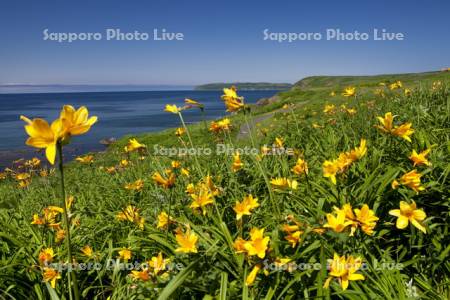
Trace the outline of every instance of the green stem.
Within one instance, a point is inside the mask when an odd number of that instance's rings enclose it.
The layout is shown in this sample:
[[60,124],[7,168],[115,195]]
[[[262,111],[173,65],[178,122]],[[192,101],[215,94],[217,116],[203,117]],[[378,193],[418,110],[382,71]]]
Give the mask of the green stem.
[[68,251],[69,269],[68,267],[69,289],[69,296],[72,300],[72,292],[70,286],[73,285],[73,293],[76,300],[80,299],[77,280],[75,271],[72,274],[72,268],[71,268],[73,260],[72,258],[71,245],[70,227],[68,214],[67,210],[65,190],[64,175],[63,160],[62,145],[60,141],[57,144],[58,160],[59,158],[58,167],[60,175],[60,184],[62,200],[63,212],[64,221],[65,225],[66,237],[66,246]]
[[[255,162],[261,173],[268,189],[269,195],[270,201],[271,199],[272,206],[276,214],[277,219],[279,220],[281,216],[281,211],[280,213],[279,207],[275,202],[271,185],[266,173],[264,171],[258,159],[255,159]],[[250,137],[252,145],[253,148],[256,149],[256,147],[253,136],[252,130],[248,121],[247,114],[248,113],[244,112],[244,117]]]
[[[194,146],[191,138],[190,133],[185,123],[181,113],[179,111],[178,114],[181,122],[183,126],[186,131],[186,132],[190,145],[191,148],[194,149]],[[199,163],[197,159],[197,155],[194,155],[194,159],[196,163],[198,170],[202,177],[204,177],[203,174],[202,170]]]

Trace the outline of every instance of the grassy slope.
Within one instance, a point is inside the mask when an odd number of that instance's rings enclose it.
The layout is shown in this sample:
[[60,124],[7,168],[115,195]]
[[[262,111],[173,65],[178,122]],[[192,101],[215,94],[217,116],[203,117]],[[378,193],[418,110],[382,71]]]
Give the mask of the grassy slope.
[[[199,157],[198,164],[188,157],[180,158],[182,164],[191,170],[191,178],[179,177],[175,190],[168,192],[154,185],[150,177],[154,170],[162,171],[170,165],[170,159],[163,157],[141,161],[135,156],[130,157],[133,165],[114,175],[107,174],[102,167],[115,165],[126,156],[121,153],[127,139],[122,139],[106,153],[96,155],[96,162],[90,167],[72,163],[67,170],[67,191],[76,197],[75,216],[80,218],[82,226],[74,228],[74,242],[77,250],[87,243],[100,252],[101,260],[116,256],[119,247],[130,246],[139,259],[149,258],[160,250],[177,261],[186,264],[196,260],[195,272],[189,275],[175,293],[189,294],[198,297],[220,291],[220,272],[229,273],[228,297],[241,297],[243,266],[228,247],[219,222],[210,210],[207,218],[192,213],[183,188],[190,182],[196,182],[207,173],[213,175],[215,182],[223,188],[223,195],[216,199],[223,219],[234,240],[238,232],[231,207],[247,193],[255,194],[261,200],[261,208],[247,220],[243,231],[248,232],[251,226],[265,227],[271,238],[271,246],[278,255],[302,261],[316,262],[321,260],[318,254],[322,243],[325,258],[332,257],[334,252],[360,254],[369,262],[376,258],[392,259],[411,265],[403,272],[384,272],[366,271],[366,281],[351,284],[350,292],[344,293],[334,284],[330,290],[333,297],[361,299],[363,292],[370,299],[379,296],[394,299],[406,293],[404,283],[412,277],[420,295],[434,299],[440,294],[447,295],[450,269],[448,261],[448,223],[449,127],[450,107],[447,87],[438,92],[429,92],[431,84],[435,80],[450,81],[450,73],[425,73],[424,74],[388,75],[372,77],[313,77],[302,80],[290,91],[280,93],[281,102],[262,107],[253,107],[253,114],[259,114],[275,110],[287,103],[302,103],[287,113],[279,113],[254,129],[255,144],[272,143],[276,136],[284,137],[286,145],[299,149],[310,165],[309,182],[300,177],[300,187],[296,192],[269,193],[263,175],[257,170],[254,158],[243,157],[246,167],[238,174],[230,173],[231,158],[225,156]],[[57,176],[46,178],[35,177],[27,190],[18,190],[11,178],[0,184],[2,240],[0,253],[3,267],[0,272],[5,279],[0,287],[4,290],[13,284],[17,285],[12,289],[17,296],[28,294],[27,284],[34,284],[35,298],[47,293],[38,273],[25,271],[28,265],[36,264],[37,253],[42,244],[53,245],[60,257],[64,256],[64,246],[55,244],[52,236],[29,225],[32,215],[48,205],[58,205]],[[344,236],[328,234],[323,237],[307,236],[297,249],[290,249],[278,227],[286,213],[292,213],[304,222],[320,224],[333,205],[340,205],[350,201],[356,208],[366,202],[381,218],[374,238],[358,235],[359,244]],[[325,293],[320,287],[324,279],[321,273],[312,271],[283,276],[273,274],[269,277],[259,276],[260,284],[248,292],[257,298],[263,297],[273,289],[276,295],[314,295]],[[163,209],[167,210],[170,199],[174,199],[172,209],[179,220],[190,224],[200,236],[201,257],[206,260],[197,261],[198,256],[174,256],[175,238],[154,228],[156,216]],[[436,145],[430,157],[434,167],[423,169],[427,190],[419,196],[407,189],[392,191],[389,187],[391,181],[412,167],[407,158],[412,148],[420,150]],[[397,207],[401,199],[415,199],[432,219],[428,223],[432,233],[426,237],[415,232],[393,230],[393,217],[388,216],[387,211]],[[152,297],[153,291],[144,289],[130,290],[126,271],[113,275],[92,271],[80,277],[81,288],[91,296],[113,288],[115,297],[130,297],[135,291]],[[360,137],[368,140],[368,155],[348,171],[347,175],[336,187],[322,176],[321,165],[324,160],[337,157],[340,151],[346,151],[359,143]],[[371,126],[377,123],[375,117],[388,111],[398,115],[398,121],[412,121],[416,130],[412,144],[382,134]],[[290,169],[296,160],[289,157],[269,157],[260,164],[269,178],[280,176],[293,177]],[[148,224],[143,232],[131,224],[114,221],[117,211],[131,203],[139,207]],[[406,87],[417,89],[410,98],[395,91],[383,99],[373,96],[372,90],[378,82],[402,80]],[[181,145],[171,129],[160,133],[139,135],[138,139],[151,149],[152,145],[177,146]],[[346,104],[359,110],[353,118],[342,114],[327,116],[320,112],[325,103]],[[203,123],[188,127],[195,146],[215,145],[216,140],[204,131]],[[361,94],[356,101],[327,95],[332,91],[340,91],[349,84],[356,85]],[[145,179],[145,190],[133,195],[122,186],[139,178]],[[226,140],[240,146],[251,145],[251,140],[234,141],[235,131]],[[242,114],[230,117],[236,129],[244,122]],[[364,103],[374,100],[376,108],[370,109]],[[102,286],[87,291],[88,286],[98,285],[101,277]],[[312,129],[313,122],[322,125],[323,129]],[[336,125],[330,125],[330,119],[336,119]],[[275,213],[281,209],[280,219]],[[79,261],[86,260],[78,254]]]

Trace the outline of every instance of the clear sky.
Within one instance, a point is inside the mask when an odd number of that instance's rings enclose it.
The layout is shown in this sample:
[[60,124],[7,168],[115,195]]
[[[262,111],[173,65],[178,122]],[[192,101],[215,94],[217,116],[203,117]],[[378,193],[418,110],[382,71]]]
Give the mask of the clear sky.
[[[0,84],[166,84],[187,85],[212,82],[249,81],[294,82],[309,75],[368,74],[412,72],[435,70],[450,66],[450,0],[371,1],[359,0],[304,1],[294,0],[273,1],[163,0],[145,0],[115,1],[111,0],[35,1],[10,0],[0,2]],[[184,41],[152,41],[124,41],[81,41],[61,43],[43,40],[43,31],[46,27],[51,32],[99,32],[105,35],[106,28],[118,28],[124,32],[136,30],[153,33],[154,28],[184,33]],[[375,28],[404,33],[405,41],[303,41],[289,42],[264,41],[263,29],[267,29],[271,32],[323,32],[328,28],[339,28],[345,32],[371,32]]]

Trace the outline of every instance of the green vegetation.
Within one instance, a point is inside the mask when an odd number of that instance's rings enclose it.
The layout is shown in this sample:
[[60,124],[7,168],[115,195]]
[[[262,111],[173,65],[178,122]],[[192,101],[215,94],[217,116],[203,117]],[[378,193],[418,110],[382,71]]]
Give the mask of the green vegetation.
[[220,91],[224,88],[231,87],[229,86],[234,86],[239,90],[286,90],[291,88],[293,84],[285,83],[274,83],[258,82],[254,83],[248,82],[236,82],[234,83],[213,83],[196,86],[194,90],[220,90]]
[[[279,93],[280,101],[264,106],[251,106],[251,113],[240,112],[230,116],[232,131],[206,132],[203,123],[187,126],[189,135],[174,136],[175,129],[135,137],[148,149],[124,153],[130,135],[111,146],[107,152],[94,154],[93,162],[86,163],[72,162],[66,168],[66,193],[75,199],[70,209],[73,254],[77,263],[100,263],[103,268],[78,271],[77,276],[81,297],[89,299],[332,299],[448,299],[450,295],[450,127],[450,72],[368,77],[309,77],[296,84],[293,89]],[[65,262],[68,250],[66,244],[56,238],[57,231],[48,226],[30,224],[35,213],[41,217],[47,207],[60,204],[59,175],[50,171],[45,177],[38,166],[4,172],[0,180],[0,295],[5,298],[28,299],[68,299],[67,271],[62,271],[55,287],[43,282],[43,266],[38,257],[42,249],[50,247],[54,250],[53,262]],[[213,150],[211,155],[170,157],[154,155],[154,146],[177,147],[216,148],[221,142],[237,148],[279,144],[293,149],[293,155],[240,155],[241,166],[233,155],[216,154]],[[128,262],[156,260],[159,253],[181,268],[147,270],[148,278],[129,275],[131,270],[103,267],[110,258],[125,262],[118,252],[128,248],[132,251]],[[346,225],[340,232],[324,226],[346,203],[359,210],[366,204],[378,218],[370,236],[360,220]],[[351,280],[347,289],[343,291],[342,277],[331,275],[324,265],[335,254],[361,258],[362,264],[355,274],[363,274],[364,280]],[[417,209],[426,213],[426,218],[399,230],[392,210],[399,209],[401,201],[417,203]],[[336,174],[336,185],[324,175],[323,162],[336,160],[340,155],[348,160],[351,152],[360,147],[362,138],[367,141],[367,153],[361,153]],[[194,198],[187,192],[189,183],[213,195],[213,201],[196,210],[191,208]],[[181,232],[187,232],[189,228],[198,239],[195,244],[197,252],[185,253],[178,251]],[[257,199],[259,205],[238,221],[234,207],[250,194]],[[268,112],[273,116],[253,126],[248,138],[236,139],[241,127]],[[375,127],[389,111],[394,115],[394,131],[387,132]],[[426,158],[430,163],[413,166],[410,156],[413,150],[420,152],[431,149]],[[151,178],[157,171],[165,178],[175,173],[174,185],[166,189]],[[402,181],[401,176],[414,169],[420,174],[419,183]],[[267,247],[249,238],[257,236],[253,228],[264,229],[263,238],[270,238]],[[159,216],[164,210],[174,220],[158,229]],[[140,210],[129,219],[119,220],[128,205]],[[348,84],[356,87],[356,96],[344,97],[340,94]],[[294,171],[299,158],[308,163],[308,173]],[[277,187],[270,181],[275,178],[286,178],[286,183]],[[413,134],[398,131],[409,123],[413,124]],[[30,173],[31,179],[24,183],[16,175]],[[140,179],[143,184],[140,188],[124,188]],[[403,85],[389,90],[388,85],[400,80]],[[239,238],[245,239],[244,250],[239,248]],[[258,248],[262,258],[252,253],[253,248]],[[60,214],[56,214],[54,222],[63,222]],[[206,184],[208,174],[214,185]],[[86,245],[94,251],[89,256]],[[167,115],[177,119],[177,113]],[[142,227],[138,221],[146,219]],[[189,176],[180,169],[189,170]]]

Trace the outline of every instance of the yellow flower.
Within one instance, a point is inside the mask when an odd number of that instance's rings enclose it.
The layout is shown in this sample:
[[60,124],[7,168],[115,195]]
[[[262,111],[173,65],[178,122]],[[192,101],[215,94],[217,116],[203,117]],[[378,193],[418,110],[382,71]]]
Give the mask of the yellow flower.
[[390,215],[397,217],[396,226],[399,229],[404,229],[408,226],[409,222],[424,233],[426,233],[426,229],[421,223],[426,217],[426,213],[421,209],[417,209],[414,201],[410,204],[404,201],[400,201],[400,209],[389,210]]
[[411,128],[412,124],[413,123],[404,123],[406,124],[402,124],[396,127],[392,130],[392,134],[394,135],[402,138],[409,142],[411,142],[411,138],[409,136],[413,134],[414,133],[414,129]]
[[84,256],[89,257],[89,258],[93,256],[93,249],[88,245],[84,246],[81,250],[81,252],[82,252]]
[[159,251],[158,256],[153,256],[149,262],[148,260],[148,262],[150,269],[153,269],[153,272],[155,276],[160,275],[162,272],[162,276],[164,276],[166,273],[165,272],[167,268],[167,264],[170,263],[170,259],[164,259],[163,256],[162,252],[160,252]]
[[132,253],[130,248],[122,248],[119,252],[118,250],[119,256],[120,258],[126,261],[130,259],[131,259]]
[[134,280],[147,281],[150,279],[150,275],[148,269],[146,269],[139,271],[133,270],[130,275]]
[[373,230],[376,225],[377,220],[379,220],[379,218],[375,216],[374,210],[370,210],[367,204],[364,204],[361,209],[354,209],[355,215],[356,215],[356,219],[359,223],[361,226],[361,228],[366,234],[371,235],[373,234]]
[[386,133],[389,133],[395,136],[398,136],[408,141],[408,142],[412,142],[409,136],[413,134],[415,130],[411,128],[412,124],[413,123],[405,123],[398,126],[393,127],[393,121],[394,117],[391,112],[389,112],[385,114],[384,118],[382,117],[377,117],[377,118],[381,124],[381,126],[379,125],[375,125],[375,127],[381,130]]
[[407,173],[406,173],[400,177],[399,182],[396,180],[393,181],[392,186],[393,189],[397,188],[399,185],[403,185],[408,187],[415,191],[417,193],[424,190],[425,189],[421,184],[421,178],[422,174],[418,173],[415,169],[411,171]]
[[186,188],[185,192],[189,194],[191,194],[195,193],[195,188],[194,184],[190,183],[189,183]]
[[336,96],[336,92],[334,91],[332,91],[332,93],[331,91],[329,95],[332,97]]
[[189,194],[193,200],[193,201],[190,206],[190,208],[195,209],[201,209],[204,215],[206,214],[206,209],[205,209],[208,204],[210,204],[214,203],[213,195],[212,194],[209,189],[205,186],[204,186],[199,189],[198,193]]
[[134,223],[139,226],[140,230],[144,228],[145,219],[144,218],[140,216],[139,209],[131,205],[128,205],[127,207],[116,215],[116,218],[121,221],[128,221]]
[[64,134],[69,136],[77,135],[81,135],[89,131],[92,125],[97,122],[97,116],[93,116],[89,118],[89,114],[88,110],[84,105],[77,110],[75,110],[73,106],[69,105],[64,105],[60,115],[60,119],[63,126]]
[[234,172],[236,172],[241,169],[244,164],[242,162],[240,158],[240,155],[237,151],[236,154],[233,155],[233,159],[232,170]]
[[177,114],[183,109],[181,108],[180,108],[175,105],[173,105],[167,104],[165,108],[165,111],[168,112],[172,113]]
[[326,104],[323,110],[323,112],[327,114],[331,114],[335,113],[335,105],[333,104],[329,105],[328,103],[327,106]]
[[32,120],[32,121],[24,116],[19,117],[28,124],[25,126],[25,130],[30,137],[27,139],[26,144],[33,147],[38,148],[45,148],[46,157],[48,161],[52,164],[54,164],[56,155],[56,144],[62,136],[62,123],[60,119],[55,120],[50,126],[45,120],[38,118]]
[[412,93],[411,89],[405,88],[404,91],[404,95],[406,96],[410,96]]
[[292,248],[295,248],[298,243],[299,243],[301,235],[302,235],[303,231],[297,230],[298,231],[290,232],[289,232],[287,236],[285,238],[291,245]]
[[308,174],[308,165],[306,161],[302,159],[299,158],[296,163],[296,164],[292,169],[292,170],[296,175],[300,175],[304,173],[304,174]]
[[182,127],[178,128],[177,128],[175,132],[175,135],[178,137],[180,137],[187,131]]
[[342,94],[345,97],[351,97],[356,96],[356,88],[354,87],[349,87],[345,88]]
[[233,246],[237,254],[238,253],[244,253],[246,252],[245,245],[246,241],[240,237],[239,237],[234,241]]
[[296,190],[298,186],[298,182],[295,180],[293,180],[285,178],[279,178],[281,177],[277,178],[271,179],[270,183],[276,188],[284,189],[289,188],[295,190]]
[[431,164],[426,157],[429,153],[431,150],[432,149],[427,149],[418,154],[414,149],[412,152],[412,153],[409,158],[414,163],[414,167],[418,165],[425,165],[430,166]]
[[282,138],[280,137],[276,137],[274,143],[275,146],[279,148],[283,148],[284,146],[284,142]]
[[260,270],[261,269],[261,265],[257,264],[258,265],[255,265],[251,272],[248,275],[246,279],[245,284],[247,286],[249,286],[253,284],[256,278],[256,276]]
[[346,213],[345,209],[335,209],[336,211],[336,216],[332,215],[334,214],[329,213],[326,215],[327,219],[327,223],[322,227],[326,228],[330,228],[334,231],[339,233],[343,231],[348,226],[353,224],[353,221],[348,220],[346,217]]
[[24,165],[32,168],[36,168],[40,166],[41,162],[41,160],[35,157],[30,160],[27,160],[24,164]]
[[388,88],[391,90],[395,90],[403,87],[403,85],[401,81],[397,81],[393,83],[388,85]]
[[364,280],[366,278],[361,274],[355,273],[360,269],[362,265],[362,261],[359,257],[355,258],[349,255],[346,260],[345,255],[339,258],[339,255],[335,253],[333,259],[334,260],[329,260],[329,276],[325,282],[324,287],[328,289],[330,282],[333,278],[337,278],[339,281],[343,290],[347,290],[350,281],[360,280]]
[[245,250],[246,250],[248,255],[250,256],[254,256],[255,255],[262,259],[264,258],[266,254],[266,250],[268,249],[268,243],[270,242],[270,238],[268,237],[264,237],[264,228],[260,229],[256,228],[252,228],[250,234],[250,241],[247,241],[244,245]]
[[145,145],[138,142],[137,139],[133,138],[131,139],[129,139],[127,144],[124,148],[125,152],[129,153],[137,150],[145,149],[146,147]]
[[172,188],[175,182],[175,175],[176,174],[172,173],[167,177],[169,178],[164,178],[159,172],[155,172],[152,177],[152,178],[156,184],[161,186],[166,189]]
[[314,129],[320,129],[325,127],[323,126],[322,126],[316,123],[313,123],[312,126]]
[[181,168],[181,174],[187,177],[191,176],[190,175],[190,174],[189,170],[185,168]]
[[330,179],[334,185],[335,183],[336,185],[336,176],[340,169],[339,164],[340,163],[336,160],[330,161],[328,160],[324,161],[324,162],[322,166],[323,170],[323,176]]
[[169,224],[174,222],[171,216],[170,219],[167,213],[163,211],[158,216],[158,221],[157,228],[160,229],[166,229]]
[[201,108],[201,109],[204,108],[204,105],[192,99],[190,99],[186,98],[185,101],[185,103],[191,106],[195,106]]
[[383,119],[383,117],[377,117],[378,121],[382,124],[380,125],[382,126],[376,125],[376,127],[383,131],[387,133],[389,133],[392,131],[393,127],[393,120],[394,118],[391,112],[386,112]]
[[252,195],[245,196],[242,202],[236,201],[236,205],[233,209],[236,213],[236,219],[239,220],[244,216],[242,215],[251,215],[251,211],[259,206],[258,199],[253,197]]
[[65,231],[63,229],[59,229],[58,231],[57,229],[56,236],[56,242],[58,243],[62,241],[63,239],[64,241],[65,235]]
[[347,156],[353,161],[356,161],[362,158],[367,152],[366,141],[365,139],[361,139],[360,144],[360,146],[355,148],[349,152]]
[[220,96],[225,103],[228,112],[233,112],[238,111],[244,107],[244,101],[243,103],[244,98],[237,95],[237,93],[236,89],[233,85],[232,87],[223,89],[224,95]]
[[58,271],[52,268],[50,268],[44,267],[43,270],[44,271],[43,276],[44,282],[50,282],[50,283],[53,289],[54,288],[56,287],[56,281],[59,279],[61,279],[61,275],[58,272]]
[[183,234],[180,230],[176,234],[176,240],[179,246],[175,251],[176,252],[189,253],[197,253],[198,251],[196,245],[198,241],[198,237],[195,233],[191,232],[191,230],[189,226]]
[[119,166],[122,168],[123,168],[127,167],[130,163],[131,162],[125,159],[123,159],[119,162]]
[[89,164],[93,162],[94,158],[94,156],[92,155],[87,155],[83,157],[78,157],[75,159],[76,161],[81,163],[84,164]]
[[209,130],[215,133],[217,133],[221,131],[229,131],[231,128],[231,121],[227,118],[226,118],[215,122],[216,121],[211,122]]
[[358,111],[354,108],[347,108],[346,110],[345,108],[345,112],[351,116],[356,114],[357,112]]
[[132,183],[125,184],[124,188],[128,190],[141,191],[143,189],[144,185],[144,181],[141,179],[139,179]]
[[38,258],[41,264],[47,264],[51,263],[55,255],[53,250],[50,246],[50,248],[46,248],[41,250]]

